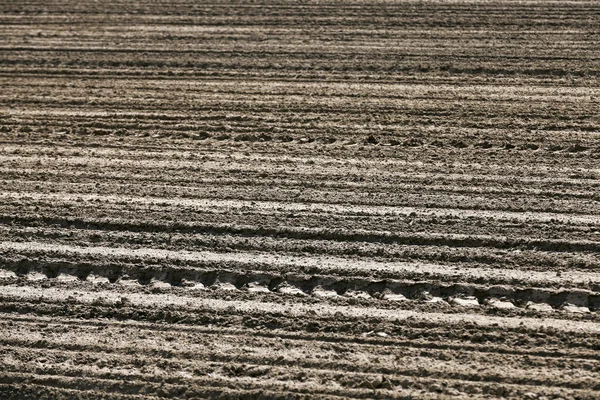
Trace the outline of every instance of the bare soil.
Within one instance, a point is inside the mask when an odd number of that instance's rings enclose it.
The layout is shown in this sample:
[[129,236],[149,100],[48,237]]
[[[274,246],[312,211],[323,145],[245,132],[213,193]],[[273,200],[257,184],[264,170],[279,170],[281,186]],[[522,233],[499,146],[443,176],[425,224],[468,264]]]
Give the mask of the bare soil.
[[600,6],[597,1],[271,1],[167,2],[37,0],[0,3],[0,399],[94,399],[465,398],[596,399],[600,397],[600,166]]

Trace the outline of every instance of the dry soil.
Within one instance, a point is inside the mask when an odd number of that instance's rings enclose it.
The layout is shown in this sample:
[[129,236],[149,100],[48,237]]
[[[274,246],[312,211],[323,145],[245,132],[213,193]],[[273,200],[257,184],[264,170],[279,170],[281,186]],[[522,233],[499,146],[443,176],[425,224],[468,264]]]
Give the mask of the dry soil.
[[599,1],[361,1],[230,0],[213,2],[179,1],[2,1],[0,8],[0,399],[300,398],[465,398],[598,399],[600,395],[600,5]]

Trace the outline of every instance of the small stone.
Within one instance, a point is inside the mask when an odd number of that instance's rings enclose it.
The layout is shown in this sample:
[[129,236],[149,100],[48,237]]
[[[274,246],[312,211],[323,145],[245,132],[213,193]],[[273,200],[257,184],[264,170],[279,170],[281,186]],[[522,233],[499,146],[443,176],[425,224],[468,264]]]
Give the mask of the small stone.
[[512,302],[499,300],[497,299],[490,299],[492,300],[488,301],[488,305],[494,308],[499,309],[511,309],[515,308],[515,306]]
[[186,289],[191,290],[204,290],[206,289],[205,285],[200,282],[185,279],[181,279],[181,286]]
[[383,300],[390,301],[398,302],[399,301],[407,301],[408,299],[403,295],[402,294],[386,293],[382,298]]
[[168,283],[160,280],[154,279],[153,278],[149,284],[150,287],[154,288],[158,288],[162,289],[166,288],[170,288],[172,286]]
[[233,291],[237,290],[237,287],[234,285],[230,283],[223,282],[219,282],[214,284],[211,286],[212,289],[222,291]]
[[425,301],[425,303],[447,303],[441,297],[437,297],[433,296]]
[[3,279],[10,278],[14,278],[17,276],[15,272],[8,270],[0,270],[0,279],[5,278]]
[[445,394],[453,396],[458,396],[462,395],[462,392],[454,388],[446,388],[444,392],[445,392]]
[[253,293],[270,293],[270,291],[267,286],[262,285],[257,282],[252,282],[247,285],[247,291]]
[[121,277],[117,282],[117,284],[124,286],[133,287],[141,287],[141,285],[137,279],[134,279],[130,277],[130,276],[126,274]]
[[27,280],[32,281],[38,281],[42,280],[47,279],[47,276],[46,275],[39,272],[33,271],[27,274]]
[[192,281],[184,278],[184,279],[181,280],[180,285],[182,287],[191,287],[195,285],[197,283],[194,281]]
[[477,299],[473,296],[468,296],[470,297],[460,298],[453,298],[451,301],[452,304],[457,306],[468,307],[477,307],[480,305]]
[[336,291],[332,290],[327,290],[320,287],[315,287],[317,288],[314,288],[311,294],[317,297],[324,298],[334,298],[339,297],[338,293]]
[[578,306],[567,303],[566,302],[562,309],[562,310],[570,313],[584,314],[582,313],[590,313],[590,311],[588,307],[582,306]]
[[514,294],[515,289],[513,287],[509,286],[500,285],[496,285],[494,286],[493,286],[488,289],[488,293],[493,297],[509,297]]
[[552,312],[553,308],[548,304],[544,303],[535,303],[531,301],[527,303],[526,307],[528,310],[532,310],[542,312]]
[[94,274],[89,274],[86,279],[89,282],[95,284],[106,284],[110,283],[110,280],[106,277]]
[[347,290],[344,294],[345,297],[348,297],[358,299],[372,299],[371,295],[366,292],[363,291]]
[[288,295],[306,296],[307,294],[305,293],[300,289],[294,286],[290,285],[284,285],[280,287],[276,290],[280,293]]
[[186,287],[186,289],[196,291],[206,290],[206,288],[204,284],[200,283],[196,283],[195,285]]

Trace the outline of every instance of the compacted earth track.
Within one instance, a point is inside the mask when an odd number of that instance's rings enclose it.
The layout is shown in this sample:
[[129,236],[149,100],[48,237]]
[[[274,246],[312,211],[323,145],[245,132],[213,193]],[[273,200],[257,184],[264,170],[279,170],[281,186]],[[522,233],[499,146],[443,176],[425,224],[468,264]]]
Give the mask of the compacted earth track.
[[598,1],[287,1],[151,2],[1,1],[0,7],[0,399],[277,398],[463,398],[592,399],[600,397],[600,9]]

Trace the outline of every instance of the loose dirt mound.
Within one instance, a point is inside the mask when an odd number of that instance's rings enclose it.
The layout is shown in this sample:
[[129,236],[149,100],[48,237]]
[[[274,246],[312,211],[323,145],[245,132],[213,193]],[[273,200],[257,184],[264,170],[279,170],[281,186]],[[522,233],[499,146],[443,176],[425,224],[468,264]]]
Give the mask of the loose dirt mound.
[[600,59],[597,54],[599,4],[585,1],[303,2],[108,2],[63,1],[0,4],[0,269],[0,399],[277,398],[463,398],[594,399],[600,397],[600,115]]

